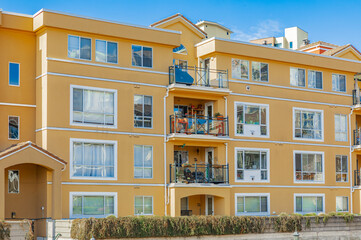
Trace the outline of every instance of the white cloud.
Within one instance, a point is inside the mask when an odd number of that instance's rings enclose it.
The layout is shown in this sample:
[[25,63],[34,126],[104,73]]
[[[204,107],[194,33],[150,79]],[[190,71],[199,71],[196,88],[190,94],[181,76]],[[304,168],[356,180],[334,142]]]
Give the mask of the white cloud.
[[235,33],[233,33],[232,39],[236,40],[245,41],[249,41],[253,39],[256,39],[276,36],[274,37],[280,36],[281,33],[282,35],[282,30],[281,25],[278,21],[272,20],[265,20],[255,25],[257,26],[251,26],[247,32],[241,30],[236,27],[231,30]]

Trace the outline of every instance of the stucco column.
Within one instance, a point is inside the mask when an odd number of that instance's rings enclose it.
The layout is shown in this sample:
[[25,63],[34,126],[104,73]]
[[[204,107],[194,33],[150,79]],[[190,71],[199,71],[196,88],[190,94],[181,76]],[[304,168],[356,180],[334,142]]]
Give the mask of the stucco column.
[[0,220],[5,220],[5,184],[6,186],[5,179],[5,173],[4,175],[5,170],[4,169],[0,167]]
[[172,217],[180,216],[180,200],[176,195],[176,189],[172,188],[170,192],[170,208],[171,208],[170,212]]
[[61,219],[62,217],[62,198],[61,179],[61,170],[59,169],[55,170],[54,169],[52,176],[52,219]]

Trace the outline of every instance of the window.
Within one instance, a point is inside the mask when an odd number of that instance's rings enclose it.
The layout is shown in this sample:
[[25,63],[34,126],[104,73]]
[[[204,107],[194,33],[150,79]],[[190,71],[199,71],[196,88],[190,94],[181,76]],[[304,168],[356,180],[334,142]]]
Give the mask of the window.
[[187,50],[183,44],[180,45],[180,46],[173,49],[173,53],[182,54],[187,55]]
[[336,74],[332,74],[332,90],[335,91],[342,92],[346,92],[346,76],[344,75]]
[[90,38],[86,38],[75,36],[69,35],[68,38],[68,56],[69,58],[73,58],[87,60],[91,60],[91,40]]
[[236,170],[236,181],[258,182],[263,181],[269,181],[269,149],[262,150],[256,149],[236,149],[236,157],[237,161]]
[[148,47],[139,46],[135,45],[132,45],[132,65],[135,66],[145,67],[152,68],[152,48]]
[[8,138],[12,140],[19,140],[19,117],[17,116],[9,116],[8,121],[9,119],[8,125],[9,129],[8,130],[8,134],[9,134]]
[[236,194],[236,215],[269,215],[270,210],[269,209],[269,194],[262,194],[253,193],[249,194]]
[[339,114],[335,114],[335,140],[338,141],[347,141],[347,116],[345,115]]
[[259,81],[268,82],[268,65],[267,63],[253,62],[252,63],[252,77],[253,81]]
[[336,155],[336,182],[347,182],[348,180],[348,157],[345,155]]
[[187,61],[186,60],[174,59],[173,60],[173,65],[178,66],[180,66],[178,67],[184,71],[187,71],[188,65]]
[[275,46],[276,47],[282,48],[282,43],[275,43],[274,47]]
[[153,197],[151,196],[135,196],[135,202],[134,206],[135,206],[134,210],[134,214],[137,215],[152,215],[153,213]]
[[18,63],[14,63],[10,62],[9,65],[9,85],[12,86],[19,86],[20,84],[20,64]]
[[117,63],[118,59],[118,47],[117,43],[113,42],[106,41],[100,40],[96,40],[96,61],[98,62]]
[[308,70],[308,87],[311,88],[319,89],[323,89],[323,77],[322,72],[318,71]]
[[289,42],[289,48],[292,49],[293,49],[293,42],[291,42],[293,41]]
[[77,193],[73,192],[70,192],[70,217],[73,218],[96,217],[105,217],[111,215],[117,215],[117,193],[109,193],[87,192],[81,192]]
[[141,128],[152,128],[152,96],[138,95],[134,95],[134,127]]
[[19,179],[19,170],[8,170],[8,193],[12,193],[17,194],[19,193],[20,180]]
[[310,194],[295,194],[295,212],[303,214],[308,213],[317,213],[324,212],[324,194],[314,194],[316,195]]
[[301,109],[294,108],[294,138],[298,139],[309,140],[323,140],[323,111],[319,110],[315,110]]
[[303,152],[296,152],[294,153],[295,169],[295,182],[303,182],[320,183],[324,182],[324,174],[323,167],[324,163],[323,158],[323,153]]
[[88,125],[101,125],[109,127],[116,127],[116,102],[117,94],[116,90],[103,89],[95,88],[88,88],[77,86],[72,86],[72,113],[71,120],[73,124]]
[[232,59],[232,78],[243,79],[249,79],[249,61],[245,60],[236,59]]
[[83,139],[71,139],[71,158],[70,175],[72,179],[107,179],[112,180],[116,179],[117,161],[117,153],[116,155],[117,142],[115,141],[81,140]]
[[268,105],[263,105],[247,103],[235,103],[235,114],[237,118],[235,122],[236,135],[248,136],[261,137],[268,137],[269,129],[269,124]]
[[305,87],[305,70],[303,69],[295,68],[291,67],[290,70],[290,80],[291,86]]
[[348,212],[348,197],[346,196],[336,196],[336,211],[339,212]]
[[134,147],[134,178],[152,178],[153,160],[153,150],[152,146],[136,145]]

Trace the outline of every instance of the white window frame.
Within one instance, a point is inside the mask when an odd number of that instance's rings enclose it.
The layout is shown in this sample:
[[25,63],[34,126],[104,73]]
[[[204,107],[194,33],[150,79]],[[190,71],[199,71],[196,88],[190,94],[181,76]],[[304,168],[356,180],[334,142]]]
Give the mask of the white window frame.
[[[324,184],[325,182],[325,166],[324,162],[325,162],[324,152],[314,151],[308,151],[294,150],[293,153],[293,177],[294,183],[299,184]],[[296,179],[296,154],[321,154],[322,156],[322,181],[307,181],[301,180],[303,181],[297,180]]]
[[[270,149],[258,148],[248,148],[236,147],[235,150],[235,172],[235,182],[239,182],[254,183],[269,183],[270,181]],[[238,158],[237,160],[237,155],[238,151],[257,151],[261,152],[262,151],[267,153],[267,180],[254,181],[248,180],[241,180],[237,179],[237,171],[238,169],[237,164]],[[248,171],[256,171],[254,170],[247,170]],[[257,171],[261,171],[261,168],[260,170],[256,170]],[[243,171],[246,171],[244,168]]]
[[[345,183],[349,182],[349,168],[348,155],[336,154],[335,157],[335,169],[336,169],[335,173],[336,183]],[[347,180],[345,181],[337,181],[337,174],[345,174],[346,173],[347,176]],[[340,156],[341,158],[341,172],[337,172],[337,167],[336,163],[337,165],[336,158],[338,156]],[[344,156],[346,156],[347,172],[344,172],[342,170],[342,160],[343,162],[342,157]]]
[[[73,126],[82,126],[100,128],[98,127],[107,128],[117,128],[117,122],[118,118],[117,111],[117,90],[113,89],[100,88],[76,85],[70,85],[70,125]],[[96,124],[81,123],[73,122],[73,90],[74,88],[78,89],[89,90],[93,90],[106,92],[110,92],[114,94],[114,125]],[[84,105],[84,100],[83,103]]]
[[[154,165],[154,150],[152,145],[148,145],[134,144],[133,149],[133,178],[136,179],[153,179],[154,175],[154,171],[153,173],[154,167],[153,169]],[[135,147],[138,146],[142,146],[143,154],[143,158],[144,156],[144,147],[149,147],[151,148],[152,158],[152,167],[151,165],[152,173],[152,178],[144,177],[144,158],[142,159],[143,165],[143,177],[135,177]],[[146,168],[148,168],[147,166]]]
[[[315,109],[311,109],[303,108],[293,107],[293,130],[292,134],[293,136],[293,140],[311,141],[323,142],[324,140],[324,112],[323,110]],[[321,135],[321,139],[303,138],[301,138],[295,137],[295,120],[296,120],[295,116],[295,112],[296,110],[305,111],[317,112],[321,113],[321,130],[322,134]],[[301,119],[302,121],[302,112],[301,114]],[[302,122],[301,121],[301,126],[302,126]]]
[[[349,205],[350,205],[349,201],[349,197],[347,196],[336,196],[336,212],[349,212]],[[347,210],[345,211],[338,211],[337,208],[337,198],[347,198]]]
[[[95,42],[95,61],[98,62],[103,62],[101,61],[96,61],[96,51],[97,53],[96,49],[97,43],[98,41],[102,41],[106,43],[105,46],[106,47],[105,50],[105,62],[102,63],[118,64],[119,53],[118,42],[111,41],[100,39],[96,39]],[[108,53],[107,55],[107,48],[108,42],[113,43],[115,43],[117,47],[117,57],[116,62],[108,62],[107,57]]]
[[[138,94],[134,94],[133,97],[133,127],[137,129],[153,129],[153,123],[154,113],[153,108],[154,104],[153,97],[152,95]],[[135,117],[136,117],[134,112],[135,108],[135,105],[134,96],[143,96],[143,126],[141,127],[135,126]],[[144,97],[151,97],[152,101],[152,110],[151,108],[152,116],[150,117],[151,119],[151,127],[144,127]],[[149,118],[148,116],[147,118]]]
[[[270,214],[270,193],[235,193],[235,216],[269,216]],[[258,213],[238,213],[237,210],[237,198],[239,197],[267,197],[267,213],[263,212]]]
[[[346,114],[336,114],[334,115],[335,129],[334,127],[335,131],[335,141],[344,142],[348,142],[348,118]],[[346,125],[345,132],[336,132],[336,115],[340,116],[344,116],[345,118]],[[346,133],[346,140],[338,140],[336,137],[336,133]]]
[[[113,215],[117,217],[118,213],[118,193],[116,192],[69,192],[69,218],[73,219],[76,218],[87,218],[92,217],[99,218],[103,218],[107,216]],[[114,214],[104,215],[90,215],[92,216],[84,215],[74,215],[73,212],[73,196],[113,196],[114,198]]]
[[[235,136],[247,137],[260,138],[269,138],[270,136],[270,120],[269,113],[270,111],[269,104],[250,103],[248,102],[234,102],[234,118],[235,116],[234,126]],[[237,106],[241,104],[244,105],[249,105],[266,107],[267,111],[266,112],[266,121],[267,131],[267,135],[261,135],[257,136],[251,135],[241,134],[237,133]],[[260,127],[262,126],[260,125],[259,125]],[[244,120],[245,122],[245,119]]]
[[[306,69],[302,68],[294,67],[290,67],[290,85],[293,87],[300,87],[305,88],[307,84],[306,81],[307,83],[306,78]],[[303,70],[304,72],[304,79],[305,77],[304,81],[305,85],[303,86],[296,85],[292,84],[291,77],[291,71],[292,69],[296,69],[298,73],[298,70]]]
[[[251,66],[250,67],[250,62],[251,61],[242,59],[236,58],[232,58],[231,62],[232,78],[237,79],[245,80],[249,80],[250,78],[250,74],[253,74],[250,72]],[[234,60],[244,61],[248,62],[248,77],[246,78],[240,78],[236,77],[233,75],[233,71],[232,64]]]
[[[134,215],[137,216],[149,216],[154,215],[154,200],[153,196],[145,195],[135,195],[134,198],[133,207],[134,205]],[[144,197],[151,197],[152,201],[152,213],[150,214],[144,214]],[[135,211],[135,201],[136,197],[142,197],[143,199],[143,213],[141,214],[136,214]]]
[[[332,73],[331,77],[332,85],[332,91],[337,92],[347,92],[347,76],[344,74],[342,74]],[[345,91],[335,90],[334,87],[332,79],[333,75],[337,75],[337,81],[339,81],[339,77],[340,75],[345,76]]]
[[[14,141],[20,140],[20,116],[8,115],[8,127],[7,125],[8,129],[8,140],[16,140]],[[9,137],[10,133],[9,128],[10,121],[10,117],[17,117],[18,119],[18,138],[14,139],[16,138],[11,138]]]
[[[148,69],[152,69],[154,65],[153,66],[153,47],[141,45],[132,44],[131,47],[131,65],[134,67],[139,67]],[[142,66],[135,65],[134,66],[132,61],[133,53],[133,46],[137,46],[141,47],[141,54],[142,62]],[[144,66],[143,59],[144,61],[143,56],[143,49],[144,47],[149,48],[151,48],[152,49],[151,53],[152,53],[151,57],[152,63],[152,67],[150,67]]]
[[[314,193],[316,194],[312,193],[311,194],[307,193],[304,193],[298,194],[299,193],[295,194],[294,195],[294,213],[305,214],[310,212],[297,212],[296,209],[297,209],[296,206],[296,197],[322,197],[323,211],[322,211],[323,213],[326,212],[325,207],[325,194],[320,194]],[[322,213],[320,212],[314,212],[317,213]]]
[[[8,85],[14,87],[20,87],[21,73],[21,64],[17,62],[10,62],[9,60],[8,65]],[[18,83],[17,85],[11,84],[10,83],[10,64],[18,64],[19,68],[19,76]]]
[[[67,57],[73,59],[77,59],[87,61],[92,61],[92,38],[88,37],[84,37],[76,35],[68,34],[67,37],[68,35],[67,42]],[[69,54],[69,36],[76,37],[80,38],[79,39],[79,56],[78,58],[70,57]],[[80,55],[81,44],[81,40],[80,40],[81,38],[90,39],[90,59],[81,58]]]
[[[264,62],[253,61],[251,62],[250,63],[250,67],[251,71],[250,73],[252,76],[252,81],[258,82],[262,82],[267,83],[269,82],[269,78],[270,72],[269,64]],[[257,63],[259,64],[260,72],[260,80],[254,80],[253,77],[253,63]],[[267,81],[262,81],[261,78],[261,63],[266,64],[267,64]]]
[[[309,69],[307,72],[307,84],[308,88],[316,89],[321,90],[323,90],[324,85],[323,82],[323,72],[321,71],[313,70]],[[309,82],[309,76],[310,72],[316,72],[314,73],[318,72],[322,73],[321,74],[322,88],[316,88],[310,87]]]
[[18,177],[19,175],[18,182],[18,192],[16,193],[11,193],[9,190],[9,179],[7,179],[7,193],[10,194],[20,194],[20,170],[18,169],[8,169],[7,172],[7,176],[9,176],[9,171],[18,171]]
[[[70,158],[69,177],[70,179],[89,180],[117,180],[117,171],[118,173],[117,165],[118,161],[117,152],[117,141],[107,140],[84,139],[75,138],[70,138],[70,155],[69,160]],[[85,177],[73,176],[74,171],[73,166],[74,159],[73,158],[73,146],[75,142],[87,143],[102,144],[111,144],[115,147],[113,147],[114,151],[114,177]]]

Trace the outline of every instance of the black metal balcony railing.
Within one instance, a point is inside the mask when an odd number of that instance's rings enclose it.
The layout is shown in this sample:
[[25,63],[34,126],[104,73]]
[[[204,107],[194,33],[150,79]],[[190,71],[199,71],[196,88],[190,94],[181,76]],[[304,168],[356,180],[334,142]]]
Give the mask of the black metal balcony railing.
[[229,170],[228,165],[210,164],[184,164],[182,165],[170,164],[170,183],[204,183],[225,184],[229,183],[228,175],[229,177]]
[[193,116],[189,117],[187,116],[183,117],[175,115],[170,115],[170,133],[198,134],[206,135],[225,136],[229,136],[228,129],[228,117],[217,117],[197,116]]
[[354,186],[360,186],[361,184],[360,171],[358,170],[354,170]]
[[188,67],[178,65],[174,65],[169,67],[169,84],[173,84],[175,83],[180,84],[184,84],[189,86],[193,85],[198,86],[208,87],[221,88],[225,89],[229,88],[228,75],[228,70],[220,70],[187,66]]
[[358,92],[357,89],[355,89],[352,91],[353,101],[353,105],[360,105],[361,101],[361,88]]
[[361,145],[361,129],[355,129],[357,130],[353,130],[353,144],[354,146]]

